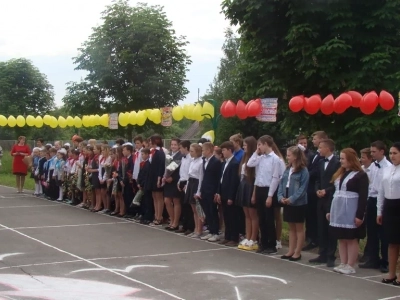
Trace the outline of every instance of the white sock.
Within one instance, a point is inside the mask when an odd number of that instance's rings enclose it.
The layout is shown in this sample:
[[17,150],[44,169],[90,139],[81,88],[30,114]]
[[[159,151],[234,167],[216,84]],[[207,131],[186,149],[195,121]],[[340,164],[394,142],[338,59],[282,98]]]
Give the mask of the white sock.
[[42,186],[40,182],[38,184],[38,192],[39,194],[43,194]]
[[39,192],[39,184],[37,183],[35,183],[35,194],[38,194]]
[[61,187],[59,187],[59,200],[63,200],[63,188]]

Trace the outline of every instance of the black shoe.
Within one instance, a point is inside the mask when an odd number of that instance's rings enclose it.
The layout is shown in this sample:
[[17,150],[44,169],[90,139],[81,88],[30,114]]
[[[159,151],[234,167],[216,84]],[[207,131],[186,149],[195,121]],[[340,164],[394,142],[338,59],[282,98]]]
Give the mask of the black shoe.
[[290,257],[291,259],[293,255],[287,256],[289,255],[282,255],[280,258],[284,260],[290,260]]
[[301,260],[302,256],[301,258],[301,254],[299,257],[295,258],[293,256],[289,258],[289,261],[297,261]]
[[258,247],[260,248],[255,252],[258,253],[263,254],[264,250],[262,247]]
[[327,259],[323,257],[319,256],[317,258],[311,259],[308,261],[311,263],[327,263]]
[[335,259],[328,259],[327,262],[327,267],[332,268],[335,266]]
[[264,251],[263,252],[264,254],[271,255],[277,254],[277,249],[275,248],[268,248]]
[[381,282],[385,284],[392,284],[397,280],[397,276],[393,277],[395,278],[389,279],[382,279],[382,280]]
[[312,242],[309,243],[309,244],[304,247],[303,247],[302,251],[308,251],[318,247],[318,245]]
[[380,267],[380,266],[379,262],[375,262],[370,260],[362,264],[359,264],[359,268],[366,269],[379,269]]

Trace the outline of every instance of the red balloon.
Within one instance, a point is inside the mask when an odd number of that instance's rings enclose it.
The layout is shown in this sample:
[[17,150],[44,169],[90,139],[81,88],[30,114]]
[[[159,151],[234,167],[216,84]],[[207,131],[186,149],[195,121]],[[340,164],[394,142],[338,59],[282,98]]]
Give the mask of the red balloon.
[[394,107],[395,103],[395,101],[392,95],[386,91],[384,90],[383,89],[380,93],[379,98],[379,103],[382,109],[386,110],[390,110]]
[[358,92],[356,91],[349,91],[346,93],[350,95],[352,99],[352,103],[351,106],[356,108],[360,107],[360,103],[361,101],[363,96]]
[[366,93],[363,97],[362,101],[360,103],[360,108],[361,112],[367,115],[369,115],[373,113],[377,107],[379,102],[379,98],[376,93],[377,92],[369,92],[371,93]]
[[334,107],[333,105],[334,110],[337,114],[341,114],[342,113],[351,106],[352,102],[352,99],[350,95],[346,93],[343,93],[336,98],[334,102]]
[[249,117],[255,117],[259,115],[261,113],[262,107],[260,103],[261,102],[254,101],[250,103],[249,101],[247,111]]
[[250,115],[248,110],[250,105],[252,105],[250,104],[254,102],[254,100],[250,100],[246,105],[246,109],[245,107],[246,113],[249,117]]
[[235,103],[230,100],[228,100],[227,104],[225,106],[225,112],[227,116],[227,117],[231,117],[235,116],[236,112],[236,107]]
[[220,112],[223,117],[227,117],[225,109],[225,107],[227,103],[227,101],[224,101],[221,106],[220,108]]
[[304,106],[304,98],[303,98],[299,96],[294,96],[289,102],[289,109],[293,112],[298,112],[302,110]]
[[305,101],[304,105],[304,109],[307,113],[312,115],[316,114],[319,110],[321,106],[321,99],[320,95],[314,95],[312,96],[306,100]]
[[245,119],[247,118],[246,105],[243,101],[244,100],[239,100],[236,106],[236,114],[239,118],[240,119]]
[[254,101],[258,104],[258,111],[255,116],[257,116],[261,114],[263,107],[262,108],[262,103],[260,98],[258,98]]
[[333,113],[334,111],[334,98],[331,94],[327,96],[322,100],[321,107],[321,112],[325,115],[329,115]]

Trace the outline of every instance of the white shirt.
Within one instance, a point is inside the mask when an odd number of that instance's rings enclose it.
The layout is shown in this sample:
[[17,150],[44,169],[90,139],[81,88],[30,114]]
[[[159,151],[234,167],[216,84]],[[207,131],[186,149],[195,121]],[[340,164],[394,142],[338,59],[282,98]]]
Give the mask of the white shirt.
[[370,197],[377,197],[381,184],[382,179],[383,177],[383,173],[384,169],[392,165],[386,158],[385,156],[380,162],[376,162],[380,167],[380,168],[375,165],[375,162],[372,163],[374,169],[374,175],[373,182],[371,190]]
[[317,152],[314,156],[312,162],[313,164],[315,160],[319,154],[319,150],[317,150]]
[[293,174],[294,169],[292,166],[289,171],[289,174],[287,183],[286,188],[289,188],[290,180],[292,174]]
[[259,187],[269,187],[269,191],[268,196],[273,196],[279,184],[281,178],[285,169],[285,164],[273,151],[268,154],[259,155],[255,152],[249,160],[247,164],[248,167],[255,167],[256,176],[255,181],[255,185]]
[[136,180],[137,180],[140,169],[140,164],[142,161],[141,152],[143,148],[137,150],[134,155],[135,157],[134,162],[134,166],[132,178]]
[[208,157],[210,158],[204,158],[205,164],[204,169],[206,169],[208,165],[209,161],[213,156]]
[[329,160],[327,161],[325,161],[324,165],[324,169],[325,171],[330,161],[333,157],[335,155],[332,154],[327,158],[324,158]]
[[392,165],[385,168],[382,176],[381,183],[378,195],[377,204],[377,215],[382,216],[383,205],[385,199],[392,200],[396,199],[400,199],[400,165],[396,166]]
[[246,164],[243,163],[242,166],[241,171],[241,175],[246,175]]
[[100,164],[99,165],[99,172],[98,177],[100,181],[109,179],[107,177],[107,176],[111,176],[111,174],[106,174],[105,170],[104,169],[104,174],[101,172],[103,171],[102,168],[105,168],[106,165],[111,166],[111,156],[109,156],[101,162],[102,158],[100,159],[99,160]]
[[190,154],[186,154],[188,155],[182,157],[179,173],[180,177],[178,184],[183,181],[187,181],[189,177],[189,169],[191,161],[191,157]]
[[191,161],[189,167],[188,177],[191,178],[200,179],[202,173],[203,167],[203,162],[202,157],[197,157],[199,158],[191,158]]
[[363,164],[362,167],[362,168],[367,175],[369,179],[369,188],[368,197],[372,197],[371,194],[373,182],[374,178],[376,174],[375,174],[378,168],[373,164],[375,163],[371,163],[369,167],[366,168]]
[[225,160],[225,163],[221,178],[220,182],[222,183],[225,171],[228,165],[234,156],[233,154],[231,157]]

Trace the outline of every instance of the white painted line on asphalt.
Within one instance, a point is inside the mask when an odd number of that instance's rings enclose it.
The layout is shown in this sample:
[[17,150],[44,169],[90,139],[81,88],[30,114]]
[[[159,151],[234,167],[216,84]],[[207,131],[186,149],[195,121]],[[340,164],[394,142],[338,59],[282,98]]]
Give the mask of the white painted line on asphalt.
[[400,299],[400,295],[396,295],[398,296],[386,297],[388,298],[381,298],[377,300],[387,300],[396,299]]
[[29,208],[46,207],[59,206],[59,204],[51,204],[47,205],[37,205],[21,206],[6,206],[0,207],[0,209],[4,209],[17,208]]
[[69,261],[54,262],[44,263],[32,264],[18,265],[3,267],[1,267],[0,270],[16,268],[29,267],[42,266],[53,265],[62,264],[78,262],[83,262],[80,260],[73,260]]
[[363,277],[359,277],[359,278],[364,279],[374,278],[378,277],[382,277],[384,275],[381,274],[379,275],[367,276]]
[[200,250],[186,251],[169,253],[155,254],[144,255],[130,256],[113,257],[95,258],[89,259],[87,260],[93,261],[104,260],[123,259],[141,258],[150,257],[172,256],[174,255],[189,254],[198,253],[216,251],[225,250],[229,250],[232,248],[216,248],[212,249]]
[[[56,228],[76,227],[90,226],[107,225],[123,224],[130,223],[130,222],[123,221],[121,222],[116,222],[102,223],[84,224],[80,224],[60,225],[51,225],[47,226],[27,227],[18,227],[10,228],[13,229],[19,230],[32,229],[37,229]],[[3,231],[10,230],[10,229],[0,228],[0,231]]]
[[75,258],[97,267],[105,270],[113,274],[135,283],[140,284],[154,290],[169,296],[172,298],[177,299],[184,300],[184,299],[178,296],[161,289],[155,287],[151,285],[141,281],[132,278],[115,271],[88,260],[84,258],[69,252],[56,247],[49,244],[45,242],[30,236],[19,231],[8,227],[4,225],[0,224],[0,227],[6,228],[22,236],[48,247],[52,249],[68,255]]

